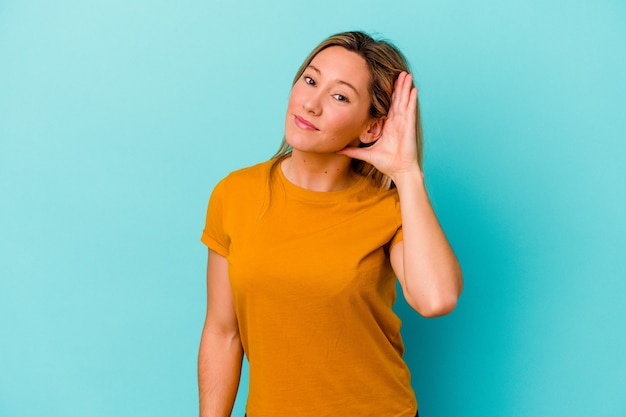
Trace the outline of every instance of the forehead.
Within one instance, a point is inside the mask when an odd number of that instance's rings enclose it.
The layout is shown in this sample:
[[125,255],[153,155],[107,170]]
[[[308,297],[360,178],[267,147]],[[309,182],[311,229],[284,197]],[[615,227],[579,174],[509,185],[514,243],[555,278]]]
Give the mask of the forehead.
[[366,61],[356,53],[339,46],[332,46],[323,50],[316,55],[311,62],[310,66],[314,67],[320,71],[321,75],[325,80],[349,83],[359,90],[368,91],[371,76]]

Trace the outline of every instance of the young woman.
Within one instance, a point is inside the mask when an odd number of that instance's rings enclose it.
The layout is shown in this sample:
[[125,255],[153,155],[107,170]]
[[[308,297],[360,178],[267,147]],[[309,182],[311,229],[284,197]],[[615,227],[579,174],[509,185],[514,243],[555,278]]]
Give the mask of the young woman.
[[231,173],[216,186],[210,200],[202,240],[209,248],[207,272],[208,305],[199,354],[200,416],[205,417],[230,416],[238,387],[243,353],[249,358],[249,393],[246,410],[249,417],[310,417],[331,416],[416,417],[417,404],[403,356],[400,321],[391,309],[396,297],[395,278],[399,280],[406,301],[425,318],[443,315],[453,310],[462,289],[461,268],[437,220],[426,193],[421,165],[422,143],[417,94],[404,57],[394,46],[357,31],[332,35],[313,50],[296,74],[287,109],[284,142],[272,160]]

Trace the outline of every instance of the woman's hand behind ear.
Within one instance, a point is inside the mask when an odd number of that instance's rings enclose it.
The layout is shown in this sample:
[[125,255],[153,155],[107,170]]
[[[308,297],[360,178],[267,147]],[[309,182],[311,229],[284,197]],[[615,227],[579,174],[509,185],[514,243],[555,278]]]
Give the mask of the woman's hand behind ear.
[[382,128],[382,133],[377,141],[371,146],[362,148],[354,147],[347,147],[337,153],[368,162],[380,171],[393,179],[399,174],[417,170],[421,172],[418,162],[416,139],[416,126],[417,88],[412,87],[412,75],[402,71],[395,83],[390,110]]

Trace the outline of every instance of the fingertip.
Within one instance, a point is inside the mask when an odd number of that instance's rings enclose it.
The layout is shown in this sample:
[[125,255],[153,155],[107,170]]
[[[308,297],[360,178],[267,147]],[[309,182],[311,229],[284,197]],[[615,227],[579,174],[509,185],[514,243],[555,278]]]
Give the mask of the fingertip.
[[350,150],[348,150],[348,147],[347,147],[335,152],[336,154],[340,155],[349,156]]
[[366,148],[362,148],[356,147],[348,146],[336,152],[336,154],[342,155],[350,158],[355,159],[365,160],[365,154],[364,152]]
[[413,85],[413,78],[412,74],[409,73],[405,71],[404,70],[403,75],[404,75],[402,81],[403,86],[412,87]]

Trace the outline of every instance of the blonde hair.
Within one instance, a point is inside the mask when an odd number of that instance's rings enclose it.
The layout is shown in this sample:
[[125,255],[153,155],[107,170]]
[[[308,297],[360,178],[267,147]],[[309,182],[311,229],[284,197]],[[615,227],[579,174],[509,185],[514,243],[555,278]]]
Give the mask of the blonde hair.
[[[308,56],[300,67],[295,76],[292,85],[296,83],[318,53],[331,46],[339,46],[357,54],[365,60],[370,71],[371,79],[369,90],[371,101],[369,112],[370,118],[380,118],[386,116],[390,108],[394,82],[402,71],[410,72],[408,62],[402,53],[393,45],[389,42],[384,40],[376,40],[367,34],[359,31],[351,31],[336,34],[329,37],[320,43]],[[382,189],[388,189],[396,187],[391,178],[379,171],[373,165],[360,160],[352,159],[352,167],[355,172],[370,178],[374,183]],[[418,163],[422,168],[423,152],[423,140],[418,100],[416,112],[416,139]],[[274,157],[275,161],[272,169],[291,153],[291,148],[284,138]]]

